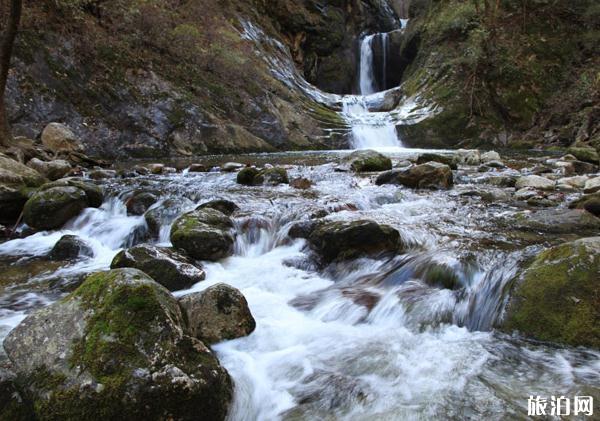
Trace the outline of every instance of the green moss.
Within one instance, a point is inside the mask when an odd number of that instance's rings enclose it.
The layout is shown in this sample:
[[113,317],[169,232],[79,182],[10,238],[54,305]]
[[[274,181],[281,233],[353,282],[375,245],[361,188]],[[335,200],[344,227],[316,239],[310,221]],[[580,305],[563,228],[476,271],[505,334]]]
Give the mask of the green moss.
[[600,310],[597,299],[600,294],[600,257],[597,241],[595,247],[578,241],[552,248],[541,253],[524,273],[522,280],[515,289],[504,327],[509,330],[517,330],[528,336],[541,340],[556,342],[575,346],[582,345],[600,349]]

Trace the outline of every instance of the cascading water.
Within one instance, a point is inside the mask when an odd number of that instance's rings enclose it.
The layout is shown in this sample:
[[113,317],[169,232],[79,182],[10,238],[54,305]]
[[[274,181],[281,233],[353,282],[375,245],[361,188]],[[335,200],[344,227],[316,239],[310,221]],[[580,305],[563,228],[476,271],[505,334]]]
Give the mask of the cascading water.
[[376,92],[376,85],[373,62],[374,62],[373,49],[372,43],[376,36],[377,35],[367,35],[361,40],[360,47],[359,79],[360,93],[362,95],[369,95]]

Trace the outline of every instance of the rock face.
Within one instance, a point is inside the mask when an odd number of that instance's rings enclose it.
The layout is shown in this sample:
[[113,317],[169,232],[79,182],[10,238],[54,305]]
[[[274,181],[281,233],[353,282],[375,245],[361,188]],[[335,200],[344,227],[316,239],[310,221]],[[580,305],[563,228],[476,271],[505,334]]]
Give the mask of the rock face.
[[81,256],[92,257],[94,254],[92,248],[81,239],[79,237],[72,235],[64,235],[54,246],[48,255],[49,259],[59,261],[76,259]]
[[395,184],[413,188],[432,189],[447,189],[452,187],[454,181],[451,168],[447,165],[435,162],[428,162],[430,163],[412,166],[407,169],[395,170],[389,171],[382,174],[376,180],[376,185],[389,184]]
[[513,291],[503,326],[504,330],[518,330],[523,334],[540,340],[556,342],[574,346],[584,346],[600,349],[600,308],[597,298],[600,294],[600,237],[591,237],[560,245],[540,253],[532,264],[525,270]]
[[65,125],[58,123],[49,123],[44,129],[41,136],[41,139],[44,146],[56,153],[61,152],[79,151],[83,150],[83,146],[74,133]]
[[373,172],[391,170],[392,166],[392,163],[390,159],[384,155],[373,150],[359,150],[351,153],[344,161],[344,165],[349,167],[352,171],[359,172]]
[[100,188],[95,185],[76,178],[66,178],[45,184],[26,201],[23,211],[24,221],[31,227],[38,229],[54,229],[59,228],[72,218],[77,215],[86,207],[98,207],[102,204],[103,198],[103,194]]
[[144,272],[150,276],[156,281],[171,291],[179,290],[191,287],[192,285],[205,279],[205,274],[203,270],[194,265],[191,260],[169,248],[151,246],[143,244],[120,252],[116,255],[111,264],[111,269],[122,268],[135,268]]
[[33,402],[36,414],[42,420],[71,419],[98,419],[99,414],[107,419],[165,419],[196,420],[201,413],[208,419],[221,420],[225,418],[232,393],[231,382],[228,375],[208,348],[198,340],[184,334],[182,313],[175,298],[164,288],[140,271],[133,269],[120,269],[91,275],[77,290],[64,299],[28,316],[5,340],[4,347],[20,382]]
[[36,188],[40,186],[46,181],[43,176],[36,171],[10,158],[3,154],[0,154],[0,223],[7,224],[14,224],[21,212],[25,203]]
[[66,176],[72,168],[70,162],[63,160],[55,160],[47,162],[41,160],[37,158],[32,158],[26,165],[34,169],[47,178],[52,181],[57,180]]
[[178,218],[173,224],[171,231],[171,241],[175,248],[185,251],[190,257],[200,260],[218,260],[232,254],[234,241],[232,233],[233,229],[233,224],[230,218],[221,212],[214,209],[202,209],[187,213]]
[[345,260],[367,255],[374,255],[382,253],[394,253],[400,250],[400,236],[398,231],[388,225],[380,225],[370,220],[361,220],[349,222],[326,222],[315,227],[309,235],[308,240],[311,246],[323,259],[327,263],[337,260]]
[[225,340],[238,338],[246,336],[253,332],[256,326],[255,321],[249,309],[247,301],[240,291],[226,284],[217,284],[201,292],[193,293],[182,297],[179,302],[187,317],[190,335],[197,338],[207,344],[211,344]]

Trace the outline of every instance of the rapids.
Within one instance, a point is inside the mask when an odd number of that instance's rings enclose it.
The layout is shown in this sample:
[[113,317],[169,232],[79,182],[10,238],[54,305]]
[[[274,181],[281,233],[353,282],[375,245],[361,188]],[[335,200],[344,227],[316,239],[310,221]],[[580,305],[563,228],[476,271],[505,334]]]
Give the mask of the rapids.
[[[207,279],[176,295],[180,296],[224,281],[242,290],[257,321],[256,331],[248,337],[217,344],[214,348],[235,381],[235,399],[229,416],[230,420],[327,419],[361,420],[374,419],[523,419],[529,395],[593,395],[600,399],[600,354],[586,349],[559,348],[506,335],[492,328],[503,312],[506,285],[517,271],[518,264],[540,248],[546,239],[521,243],[493,223],[495,217],[516,210],[502,204],[487,205],[461,192],[479,188],[497,190],[478,174],[458,173],[459,185],[452,191],[417,192],[393,186],[375,186],[370,177],[336,172],[334,163],[346,152],[316,153],[307,161],[307,154],[255,155],[240,157],[249,162],[287,162],[291,177],[304,176],[314,181],[311,191],[296,190],[285,184],[277,187],[242,187],[235,182],[235,173],[188,173],[104,181],[109,198],[100,209],[88,209],[58,232],[44,232],[0,244],[0,263],[5,271],[39,262],[64,233],[77,234],[92,246],[95,256],[36,274],[26,283],[6,289],[0,298],[0,331],[3,338],[26,314],[67,294],[88,272],[108,268],[112,257],[121,249],[146,240],[144,218],[127,216],[123,198],[140,187],[161,191],[164,199],[173,198],[184,204],[179,213],[216,197],[232,200],[242,208],[236,219],[237,236],[234,256],[215,263],[204,262]],[[312,262],[304,240],[290,240],[286,234],[291,224],[323,209],[333,212],[326,218],[341,220],[367,218],[393,225],[411,245],[410,253],[390,259],[364,259],[319,270]],[[419,272],[437,263],[455,269],[462,287],[453,291],[430,286],[420,279]],[[157,242],[168,244],[168,223]],[[401,150],[392,155],[395,162],[404,159],[408,152]]]

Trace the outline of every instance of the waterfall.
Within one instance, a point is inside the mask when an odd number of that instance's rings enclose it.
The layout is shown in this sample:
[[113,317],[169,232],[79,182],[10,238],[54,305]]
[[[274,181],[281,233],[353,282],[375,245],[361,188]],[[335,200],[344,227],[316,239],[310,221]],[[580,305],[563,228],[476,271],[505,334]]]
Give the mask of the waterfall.
[[359,73],[360,95],[368,95],[376,92],[376,83],[374,79],[374,65],[373,67],[374,58],[372,44],[376,35],[370,35],[363,38],[360,47],[360,66]]

